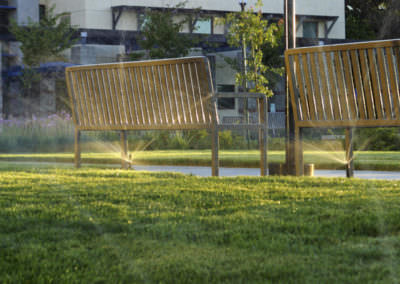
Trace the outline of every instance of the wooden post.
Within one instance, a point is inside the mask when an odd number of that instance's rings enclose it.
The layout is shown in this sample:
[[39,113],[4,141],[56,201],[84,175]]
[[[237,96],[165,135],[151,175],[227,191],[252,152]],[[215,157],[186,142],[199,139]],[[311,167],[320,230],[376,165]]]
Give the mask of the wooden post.
[[[287,76],[288,70],[286,70],[285,82],[286,88],[286,102],[285,106],[286,116],[285,124],[286,128],[286,171],[288,175],[297,175],[295,171],[296,166],[295,163],[295,143],[294,116],[289,95],[289,91],[288,78]],[[284,0],[285,34],[285,49],[296,48],[296,29],[295,6],[295,0]]]
[[218,156],[219,148],[219,138],[218,125],[217,102],[217,98],[214,96],[211,103],[212,107],[212,120],[211,137],[212,159],[211,163],[212,169],[212,176],[219,176],[219,154]]
[[268,110],[267,106],[268,102],[266,97],[259,99],[259,121],[262,126],[259,131],[259,136],[260,158],[260,175],[262,176],[266,176],[267,174],[268,163],[267,162],[267,145],[268,123],[268,118],[267,114]]
[[128,147],[127,132],[126,130],[122,130],[120,133],[121,154],[121,165],[122,169],[128,169],[129,164],[128,157]]
[[345,133],[345,141],[346,159],[346,163],[347,161],[346,168],[346,177],[351,178],[349,177],[354,177],[354,164],[353,145],[353,132],[354,132],[353,128],[346,128]]
[[81,164],[81,150],[80,143],[81,131],[76,128],[75,127],[74,144],[74,158],[75,166],[76,168],[80,168]]
[[302,135],[302,129],[297,127],[295,129],[294,149],[294,162],[295,166],[294,173],[297,176],[303,176],[304,174],[304,167],[303,154]]
[[211,144],[212,150],[212,176],[219,176],[219,158],[218,154],[219,148],[219,143],[218,130],[216,126],[217,125],[214,125],[211,131],[211,135],[212,145]]

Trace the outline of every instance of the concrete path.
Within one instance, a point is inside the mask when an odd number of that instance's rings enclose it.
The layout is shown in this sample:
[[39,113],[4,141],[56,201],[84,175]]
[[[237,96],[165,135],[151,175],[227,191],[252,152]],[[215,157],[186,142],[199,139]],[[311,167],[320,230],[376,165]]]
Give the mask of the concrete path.
[[[185,166],[156,166],[134,165],[134,170],[151,171],[158,171],[177,172],[205,177],[211,176],[211,167]],[[355,178],[372,179],[400,180],[400,172],[380,171],[355,171]],[[257,168],[220,168],[220,176],[259,176],[261,171]],[[319,177],[345,177],[345,170],[314,170],[314,176]],[[48,165],[55,166],[73,167],[72,163],[39,162],[18,162],[14,161],[12,162],[0,162],[4,164],[23,164],[28,165],[35,164],[44,166]],[[108,167],[121,167],[115,164],[113,165],[106,165]],[[91,164],[83,164],[86,166],[91,166]],[[100,165],[104,167],[104,165]]]
[[[204,177],[211,176],[211,167],[202,167],[180,166],[139,166],[137,165],[133,167],[137,170],[152,171],[161,171],[178,172],[186,174],[191,174]],[[400,180],[400,172],[376,171],[355,171],[355,178],[372,179]],[[257,168],[220,168],[220,176],[259,176],[261,171]],[[317,177],[345,177],[345,170],[315,170],[314,175]]]

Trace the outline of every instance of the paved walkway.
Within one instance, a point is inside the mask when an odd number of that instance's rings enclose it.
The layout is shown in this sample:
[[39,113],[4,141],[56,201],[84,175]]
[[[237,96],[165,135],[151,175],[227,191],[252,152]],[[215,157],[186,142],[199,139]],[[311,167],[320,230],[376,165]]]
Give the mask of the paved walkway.
[[[160,171],[177,172],[205,177],[211,176],[211,167],[185,166],[156,166],[134,165],[134,170],[151,171]],[[355,171],[355,178],[372,179],[400,180],[400,172],[380,171]],[[220,176],[259,176],[261,171],[257,168],[220,168]],[[314,170],[314,176],[319,177],[345,177],[345,170]],[[72,163],[39,162],[18,162],[14,161],[12,162],[3,162],[9,164],[24,164],[28,165],[32,164],[43,165],[50,165],[54,166],[61,165],[68,167],[73,167]],[[108,165],[105,167],[121,167],[114,163],[113,165]],[[84,164],[89,166],[91,164]]]
[[[161,171],[178,172],[186,174],[191,174],[204,177],[211,176],[211,167],[173,166],[140,166],[136,165],[133,167],[137,170],[152,171]],[[379,179],[396,180],[400,180],[400,172],[376,171],[355,171],[355,178],[372,179]],[[257,168],[220,168],[220,176],[259,176],[261,171]],[[319,177],[345,177],[345,170],[314,170],[314,176]]]

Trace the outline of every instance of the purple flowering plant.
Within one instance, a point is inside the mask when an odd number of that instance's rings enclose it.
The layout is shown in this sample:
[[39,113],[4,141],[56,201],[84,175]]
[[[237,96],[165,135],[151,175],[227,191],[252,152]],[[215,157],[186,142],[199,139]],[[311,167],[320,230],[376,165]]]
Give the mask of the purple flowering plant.
[[[25,152],[47,150],[48,146],[52,144],[54,149],[56,144],[71,144],[74,136],[74,126],[72,122],[71,116],[68,112],[62,111],[60,112],[41,117],[34,115],[29,118],[19,118],[10,116],[6,119],[0,118],[0,152],[9,152],[18,151]],[[57,145],[64,148],[67,145]]]

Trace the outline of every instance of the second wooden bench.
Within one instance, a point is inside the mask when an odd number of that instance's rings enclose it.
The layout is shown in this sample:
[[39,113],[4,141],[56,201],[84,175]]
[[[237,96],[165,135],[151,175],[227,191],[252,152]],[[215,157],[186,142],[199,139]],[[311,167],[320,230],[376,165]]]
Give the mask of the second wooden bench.
[[[226,129],[252,129],[259,130],[260,146],[260,161],[261,175],[266,175],[267,171],[267,98],[264,94],[242,93],[214,93],[208,61],[205,57],[189,57],[188,58],[157,60],[78,66],[66,68],[66,78],[75,127],[75,165],[79,168],[81,161],[80,136],[82,131],[96,131],[113,130],[121,132],[122,166],[126,169],[128,157],[127,131],[134,130],[178,130],[207,129],[211,131],[212,149],[212,176],[219,176],[218,139],[218,131]],[[220,124],[217,112],[217,99],[228,97],[257,98],[259,110],[259,122],[252,124]]]
[[346,157],[347,163],[346,170],[348,178],[353,176],[354,165],[353,160],[352,129],[358,127],[400,127],[400,98],[399,94],[400,78],[400,40],[381,41],[299,48],[287,50],[285,54],[285,62],[288,78],[292,108],[294,113],[295,127],[295,163],[297,175],[303,175],[302,131],[306,128],[346,128]]

